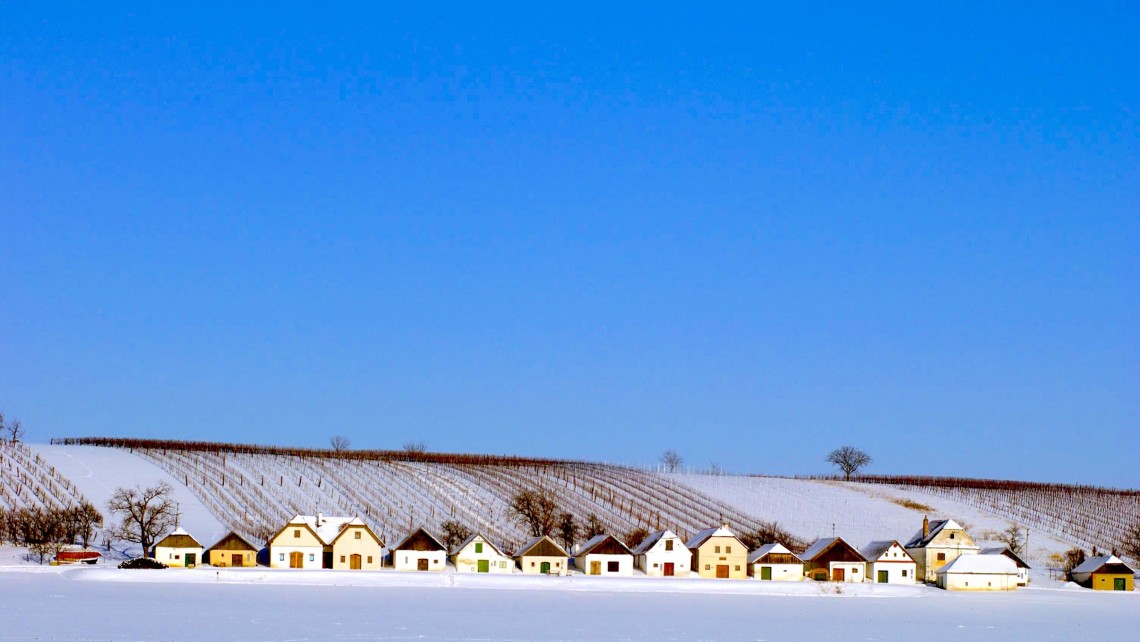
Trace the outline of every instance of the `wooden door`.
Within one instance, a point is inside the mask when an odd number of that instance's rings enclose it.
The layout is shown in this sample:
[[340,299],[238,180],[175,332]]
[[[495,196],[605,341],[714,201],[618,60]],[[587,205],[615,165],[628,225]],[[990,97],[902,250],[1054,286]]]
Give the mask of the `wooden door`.
[[663,575],[667,577],[672,577],[675,573],[675,568],[674,563],[668,562],[663,564]]
[[837,582],[843,582],[845,579],[845,569],[841,568],[834,568],[832,575],[832,579]]
[[243,555],[239,553],[240,554],[233,554],[231,557],[231,566],[238,567],[244,566],[244,559]]
[[542,562],[540,565],[540,572],[544,574],[550,574],[551,566],[549,562]]
[[877,571],[877,579],[878,583],[889,583],[889,576],[888,571],[882,570]]
[[360,554],[353,554],[349,556],[350,570],[360,570],[362,567],[362,558]]
[[772,567],[768,566],[761,566],[761,575],[760,580],[772,580]]
[[729,565],[716,565],[716,578],[729,578]]
[[590,561],[589,575],[601,575],[601,561]]
[[429,567],[429,560],[425,558],[418,559],[417,568],[418,571],[427,571]]
[[482,573],[489,573],[490,564],[489,560],[477,560],[477,572]]
[[303,568],[303,553],[299,552],[290,552],[290,568]]
[[1126,578],[1114,578],[1114,591],[1123,591],[1127,590],[1126,585]]
[[186,567],[192,567],[196,566],[197,559],[196,554],[192,553],[187,553],[185,556],[185,563]]

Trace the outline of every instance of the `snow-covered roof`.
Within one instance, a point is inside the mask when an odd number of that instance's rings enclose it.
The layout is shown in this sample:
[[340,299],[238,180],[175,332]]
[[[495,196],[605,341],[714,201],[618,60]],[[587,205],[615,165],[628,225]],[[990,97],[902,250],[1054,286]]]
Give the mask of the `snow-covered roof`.
[[254,544],[248,539],[236,531],[230,531],[211,545],[208,549],[213,549],[215,548],[227,539],[234,538],[245,544],[254,551],[258,551],[261,547]]
[[1016,564],[1010,558],[1000,555],[987,555],[968,554],[959,556],[936,571],[940,575],[945,573],[990,574],[1017,574]]
[[454,552],[459,552],[471,544],[477,539],[479,539],[501,556],[505,556],[503,552],[493,543],[487,538],[479,533],[473,533],[462,542],[455,547]]
[[927,544],[940,532],[945,529],[950,530],[966,530],[959,524],[950,518],[945,520],[936,520],[929,522],[929,530],[928,534],[924,536],[921,528],[907,543],[904,548],[919,548],[923,547]]
[[801,560],[808,561],[814,559],[835,545],[839,545],[851,551],[855,557],[862,558],[862,554],[856,549],[840,537],[832,537],[819,539],[807,548],[800,556]]
[[555,553],[554,556],[565,557],[569,557],[563,548],[556,543],[551,537],[545,535],[533,537],[525,542],[519,547],[514,556],[516,558],[531,554],[531,551],[541,544],[546,543],[542,548],[547,550],[538,551],[544,554],[549,553]]
[[725,526],[722,526],[703,530],[695,534],[685,545],[691,549],[697,548],[712,537],[729,537],[736,538],[735,534]]
[[576,555],[581,556],[593,553],[615,554],[624,554],[633,555],[627,546],[615,537],[607,534],[600,534],[595,536],[583,544],[578,550]]
[[320,540],[326,545],[331,544],[342,531],[349,525],[366,525],[359,517],[298,515],[290,520],[288,524],[305,524],[315,532]]
[[1031,568],[1024,560],[1010,550],[1008,546],[1000,546],[996,547],[990,547],[982,548],[978,554],[983,555],[1003,555],[1012,559],[1019,568]]
[[[881,557],[894,545],[899,543],[895,540],[877,540],[867,544],[860,552],[868,561],[876,561]],[[910,557],[909,553],[904,552],[904,554]]]
[[797,556],[780,543],[770,543],[762,546],[748,555],[748,563],[752,564],[769,554],[781,554],[790,555],[800,560],[799,556]]
[[1115,555],[1101,555],[1089,558],[1072,570],[1072,573],[1092,573],[1097,571],[1104,566],[1112,564],[1115,565],[1121,565],[1131,570],[1131,568]]
[[670,530],[666,529],[657,531],[650,534],[637,546],[631,551],[635,554],[643,554],[647,552],[663,539],[672,538],[680,539],[677,535]]
[[164,548],[201,548],[201,544],[186,531],[179,526],[162,538],[154,546],[160,546]]

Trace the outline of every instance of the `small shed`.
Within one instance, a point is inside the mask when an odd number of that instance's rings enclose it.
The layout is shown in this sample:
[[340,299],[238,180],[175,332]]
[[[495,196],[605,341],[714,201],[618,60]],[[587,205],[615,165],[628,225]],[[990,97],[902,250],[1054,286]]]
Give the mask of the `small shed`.
[[1134,581],[1136,571],[1115,555],[1099,555],[1088,559],[1071,571],[1072,580],[1081,585],[1096,590],[1127,591],[1134,591]]
[[916,584],[917,563],[897,540],[882,540],[871,542],[860,551],[861,555],[867,560],[867,581],[885,584]]
[[446,567],[447,550],[444,545],[422,527],[414,531],[391,549],[392,563],[396,570],[403,571],[443,571]]
[[542,574],[567,575],[569,558],[565,550],[556,543],[548,536],[539,536],[525,542],[517,551],[514,558],[519,568],[523,573],[532,574]]
[[1000,555],[967,554],[959,556],[939,569],[936,574],[936,583],[938,587],[948,590],[973,591],[992,591],[1015,590],[1017,586],[1017,567],[1011,559]]
[[805,575],[814,580],[853,583],[863,582],[866,574],[866,560],[860,552],[840,537],[817,539],[801,556],[804,562]]
[[980,550],[979,554],[986,555],[1000,555],[1010,558],[1015,564],[1018,571],[1018,582],[1019,586],[1028,586],[1030,581],[1029,576],[1029,571],[1031,567],[1020,557],[1016,554],[1007,546],[1001,546],[999,547],[987,547]]
[[507,556],[487,538],[480,534],[473,534],[457,546],[451,557],[452,562],[457,572],[486,573],[513,573],[513,565],[511,558]]
[[701,577],[743,579],[747,577],[747,562],[748,552],[747,548],[726,525],[721,527],[711,528],[700,531],[689,540],[686,545],[693,554],[692,567]]
[[657,531],[649,535],[632,551],[635,557],[635,566],[640,569],[648,576],[664,577],[679,576],[687,576],[690,572],[692,560],[692,552],[685,546],[685,542],[669,529]]
[[748,558],[748,567],[749,575],[761,580],[770,581],[802,581],[804,577],[804,564],[802,559],[780,543],[768,543],[753,551]]
[[211,565],[217,567],[252,567],[257,565],[256,557],[259,549],[237,532],[231,531],[205,551],[206,561]]
[[592,538],[582,545],[575,557],[575,566],[585,574],[596,576],[633,576],[634,556],[626,545],[611,535],[601,534]]
[[203,546],[186,531],[179,527],[161,539],[153,548],[153,555],[154,559],[170,567],[181,567],[192,568],[203,562]]

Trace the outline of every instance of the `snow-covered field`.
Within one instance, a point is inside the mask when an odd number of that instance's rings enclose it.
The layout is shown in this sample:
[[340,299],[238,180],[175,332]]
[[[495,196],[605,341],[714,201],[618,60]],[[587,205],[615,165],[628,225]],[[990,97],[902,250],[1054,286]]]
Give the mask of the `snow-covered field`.
[[1006,594],[958,594],[927,587],[845,585],[838,595],[831,584],[790,584],[694,579],[497,576],[319,571],[270,571],[266,569],[123,571],[112,568],[67,568],[8,566],[0,569],[0,640],[136,641],[143,640],[528,640],[902,640],[954,635],[961,639],[1030,640],[1133,639],[1140,624],[1140,593],[1096,593],[1066,585],[1026,589]]
[[[878,484],[763,477],[678,474],[669,476],[702,492],[739,507],[743,511],[775,521],[791,532],[809,539],[838,535],[860,548],[872,540],[896,539],[903,542],[920,530],[925,512],[902,506],[893,500],[909,500],[931,507],[929,518],[951,518],[963,524],[980,545],[997,543],[986,533],[999,533],[1015,522],[963,503],[917,490],[905,490]],[[1065,551],[1073,545],[1054,536],[1031,529],[1027,562],[1042,567],[1051,554]]]

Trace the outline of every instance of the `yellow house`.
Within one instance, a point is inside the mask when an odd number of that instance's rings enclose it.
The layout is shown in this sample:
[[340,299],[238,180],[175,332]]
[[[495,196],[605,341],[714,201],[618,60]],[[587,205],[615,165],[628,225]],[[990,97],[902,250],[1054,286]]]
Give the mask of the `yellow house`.
[[515,555],[515,559],[519,568],[523,573],[534,574],[543,574],[566,575],[568,570],[569,557],[565,550],[556,543],[548,536],[538,536],[523,544]]
[[340,531],[333,539],[328,548],[332,554],[332,569],[365,570],[376,570],[381,568],[383,560],[382,551],[384,544],[366,523],[357,516],[340,526]]
[[742,579],[747,578],[747,566],[748,548],[725,526],[707,529],[699,532],[690,539],[686,545],[693,553],[692,568],[700,577]]
[[188,532],[181,528],[177,528],[153,546],[153,551],[155,560],[172,567],[183,567],[192,568],[202,563],[203,553],[202,545],[195,540]]
[[1073,581],[1083,586],[1096,590],[1127,591],[1133,591],[1135,571],[1119,558],[1113,555],[1101,555],[1088,559],[1070,572]]
[[236,532],[232,531],[225,536],[205,551],[205,560],[214,567],[252,567],[257,565],[256,558],[259,549],[253,544]]
[[937,582],[937,571],[961,555],[972,555],[980,553],[980,549],[966,532],[962,526],[950,519],[931,522],[924,517],[922,529],[917,533],[904,545],[904,550],[915,559],[917,578],[929,583]]

